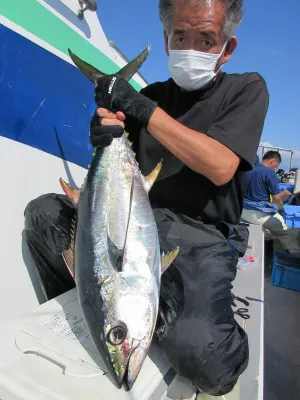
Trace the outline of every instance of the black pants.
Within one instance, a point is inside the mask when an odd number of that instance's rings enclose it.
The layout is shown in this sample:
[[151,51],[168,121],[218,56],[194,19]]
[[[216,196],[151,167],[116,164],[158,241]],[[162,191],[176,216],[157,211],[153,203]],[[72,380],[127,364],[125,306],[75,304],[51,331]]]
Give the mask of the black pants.
[[[158,228],[162,250],[167,252],[179,245],[180,252],[174,263],[164,274],[162,278],[160,307],[166,323],[164,333],[160,338],[159,343],[166,353],[173,368],[182,376],[188,379],[204,392],[215,395],[225,394],[232,390],[239,376],[246,368],[248,361],[248,342],[246,333],[235,321],[232,309],[231,284],[235,277],[238,255],[220,231],[214,225],[207,225],[184,216],[178,215],[166,209],[155,209],[154,212]],[[67,249],[69,244],[69,225],[75,210],[64,195],[48,194],[30,202],[25,211],[25,228],[27,241],[49,299],[54,297],[76,286],[65,265],[61,255],[63,249]]]

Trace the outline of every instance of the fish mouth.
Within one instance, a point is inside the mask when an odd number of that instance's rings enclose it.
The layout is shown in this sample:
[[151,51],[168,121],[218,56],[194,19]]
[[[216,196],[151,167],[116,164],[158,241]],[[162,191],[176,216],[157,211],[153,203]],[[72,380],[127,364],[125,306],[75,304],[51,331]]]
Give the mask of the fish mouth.
[[145,358],[147,354],[147,349],[144,348],[142,340],[133,339],[131,348],[126,361],[124,358],[123,368],[121,369],[122,373],[117,373],[118,386],[120,387],[123,385],[126,391],[129,391],[133,386],[142,367]]

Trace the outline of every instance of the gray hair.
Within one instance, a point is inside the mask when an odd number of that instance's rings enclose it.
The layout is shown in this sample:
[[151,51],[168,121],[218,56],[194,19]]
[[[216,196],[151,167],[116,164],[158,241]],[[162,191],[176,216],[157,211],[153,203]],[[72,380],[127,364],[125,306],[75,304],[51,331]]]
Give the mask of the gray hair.
[[[223,29],[223,33],[225,37],[225,40],[228,40],[234,33],[238,27],[242,20],[243,16],[243,9],[242,11],[243,4],[243,0],[222,0],[224,4],[225,12],[225,19]],[[160,18],[164,26],[164,28],[167,34],[170,34],[171,30],[172,13],[176,0],[160,0],[159,5]],[[198,0],[200,2],[204,0]]]

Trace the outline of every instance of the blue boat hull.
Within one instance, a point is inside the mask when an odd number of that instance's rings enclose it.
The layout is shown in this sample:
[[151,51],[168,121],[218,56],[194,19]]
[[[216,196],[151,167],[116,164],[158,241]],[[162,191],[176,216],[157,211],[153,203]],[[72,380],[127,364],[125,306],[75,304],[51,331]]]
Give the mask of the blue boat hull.
[[36,148],[86,168],[91,160],[92,147],[90,146],[88,133],[90,120],[95,108],[93,93],[93,84],[87,80],[77,68],[8,28],[0,24],[0,41],[1,45],[0,62],[0,135]]

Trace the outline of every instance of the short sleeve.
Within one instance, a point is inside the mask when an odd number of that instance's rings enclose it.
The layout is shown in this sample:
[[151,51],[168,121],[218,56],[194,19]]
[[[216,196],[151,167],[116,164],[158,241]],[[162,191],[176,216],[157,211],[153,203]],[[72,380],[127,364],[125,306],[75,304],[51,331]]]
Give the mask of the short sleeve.
[[256,155],[263,129],[265,119],[269,103],[269,94],[264,80],[260,75],[255,73],[250,75],[242,88],[241,87],[228,103],[224,105],[217,118],[208,131],[207,135],[219,141],[235,153],[241,158],[240,170],[250,170],[255,163]]
[[272,195],[276,195],[280,193],[279,184],[279,182],[275,172],[272,170],[270,170],[270,174],[269,172],[267,179],[268,179],[268,185],[269,193]]

